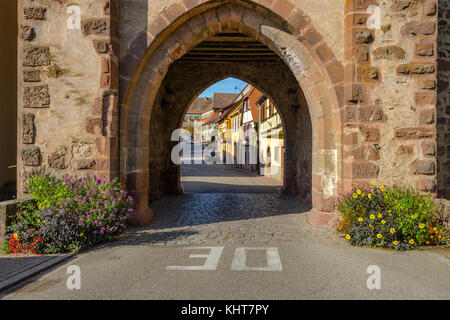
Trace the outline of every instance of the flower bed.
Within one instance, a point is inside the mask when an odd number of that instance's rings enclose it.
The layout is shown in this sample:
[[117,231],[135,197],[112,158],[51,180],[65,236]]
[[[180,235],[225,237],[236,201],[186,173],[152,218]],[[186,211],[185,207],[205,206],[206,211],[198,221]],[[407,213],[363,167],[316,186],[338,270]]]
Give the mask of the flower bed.
[[77,252],[81,249],[103,242],[116,239],[126,228],[126,222],[128,215],[132,213],[133,198],[121,189],[116,180],[111,182],[89,175],[82,178],[70,177],[59,179],[47,174],[36,174],[27,181],[26,186],[29,193],[35,199],[23,203],[18,206],[18,211],[6,233],[8,241],[7,251],[14,253],[52,253]]
[[388,248],[400,250],[413,249],[419,246],[427,246],[446,245],[450,244],[450,234],[436,215],[438,209],[428,195],[422,196],[410,189],[399,187],[385,188],[372,183],[370,189],[359,188],[356,184],[351,192],[345,195],[338,201],[337,208],[342,215],[342,219],[337,228],[352,245]]

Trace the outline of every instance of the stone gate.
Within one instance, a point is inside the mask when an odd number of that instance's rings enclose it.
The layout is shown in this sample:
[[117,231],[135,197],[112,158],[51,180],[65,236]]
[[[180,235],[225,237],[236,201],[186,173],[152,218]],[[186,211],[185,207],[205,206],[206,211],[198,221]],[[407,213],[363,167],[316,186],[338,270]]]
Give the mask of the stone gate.
[[135,225],[148,225],[154,217],[148,206],[150,199],[180,192],[179,168],[170,161],[170,152],[175,143],[170,140],[172,131],[179,127],[190,102],[210,84],[230,76],[249,82],[270,96],[278,107],[285,129],[285,167],[283,192],[297,194],[315,208],[308,218],[314,223],[332,223],[335,199],[356,183],[368,186],[372,180],[384,185],[402,184],[441,197],[450,197],[450,113],[448,88],[450,51],[447,19],[450,10],[448,2],[433,0],[81,0],[76,2],[61,0],[19,0],[18,88],[18,122],[17,175],[19,196],[24,192],[23,183],[33,170],[43,168],[58,175],[94,173],[105,178],[119,178],[136,200],[137,214],[129,221]]

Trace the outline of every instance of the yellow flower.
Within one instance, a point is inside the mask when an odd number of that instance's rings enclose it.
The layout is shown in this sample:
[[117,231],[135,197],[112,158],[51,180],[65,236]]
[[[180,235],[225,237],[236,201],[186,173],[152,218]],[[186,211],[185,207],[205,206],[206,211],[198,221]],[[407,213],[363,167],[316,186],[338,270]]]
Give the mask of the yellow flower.
[[80,237],[83,237],[84,233],[80,233]]
[[375,217],[374,213],[373,215],[372,213],[370,216],[370,219],[374,219]]
[[409,244],[412,244],[410,245],[414,244],[414,240],[412,238],[410,241],[409,239]]
[[348,233],[345,237],[348,241],[351,237]]
[[383,191],[384,191],[384,186],[382,186],[384,185],[380,186],[380,190]]
[[355,192],[359,195],[361,194],[361,190],[359,189]]
[[370,192],[368,195],[369,200],[370,198],[371,200],[371,196],[372,196]]
[[414,216],[413,214],[411,217],[412,220],[415,220],[416,218],[415,214]]
[[40,219],[37,219],[37,222],[40,223]]
[[437,231],[437,228],[435,227],[434,226],[433,231]]
[[357,187],[357,183],[354,183],[354,186]]
[[13,236],[17,241],[18,238],[18,234],[16,233],[14,233]]
[[396,228],[390,228],[390,233],[394,234],[396,230],[394,229]]
[[357,199],[355,198],[357,198],[357,194],[355,193],[353,193],[353,198]]
[[365,197],[365,193],[364,192],[360,195],[363,197]]
[[399,242],[398,241],[394,241],[393,243],[395,246],[398,245]]
[[370,223],[369,226],[369,227],[373,229],[373,227]]
[[373,180],[371,183],[371,186],[374,186],[376,184]]
[[377,234],[377,238],[381,239],[383,236],[381,234]]
[[363,218],[362,217],[358,217],[358,221],[361,222],[363,221]]
[[377,216],[378,218],[382,218],[382,214],[379,213]]
[[381,223],[384,224],[387,222],[384,220],[382,220]]
[[425,225],[423,223],[419,223],[419,225],[418,225],[420,229],[423,229]]

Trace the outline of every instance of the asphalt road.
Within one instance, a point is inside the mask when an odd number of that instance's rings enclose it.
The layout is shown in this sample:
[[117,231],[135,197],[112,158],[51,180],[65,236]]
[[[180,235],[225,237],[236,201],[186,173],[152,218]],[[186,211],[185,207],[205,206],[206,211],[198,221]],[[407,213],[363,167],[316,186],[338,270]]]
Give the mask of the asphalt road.
[[282,185],[282,182],[268,177],[259,175],[256,173],[237,168],[233,165],[200,165],[189,164],[181,166],[181,182],[184,193],[278,193]]
[[[129,230],[123,239],[85,251],[66,263],[49,272],[7,292],[0,298],[8,299],[296,299],[450,299],[450,269],[449,250],[399,252],[353,247],[328,228],[314,227],[306,223],[306,214],[310,208],[294,197],[280,196],[275,192],[261,193],[216,192],[212,193],[188,193],[182,196],[164,198],[153,203],[152,207],[156,215],[155,222],[149,227]],[[67,281],[71,275],[67,273],[69,266],[78,266],[80,271],[80,289],[68,289]],[[204,181],[215,181],[211,170]],[[238,179],[251,179],[244,173]],[[379,288],[372,288],[374,284],[380,284]]]

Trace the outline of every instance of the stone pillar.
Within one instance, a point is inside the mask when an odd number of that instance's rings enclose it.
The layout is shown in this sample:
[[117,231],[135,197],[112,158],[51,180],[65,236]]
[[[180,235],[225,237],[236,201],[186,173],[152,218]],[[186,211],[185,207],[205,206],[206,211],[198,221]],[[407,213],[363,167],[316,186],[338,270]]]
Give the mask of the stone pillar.
[[362,186],[370,186],[370,181],[378,177],[380,170],[379,165],[380,153],[376,146],[380,144],[380,123],[384,122],[383,112],[376,104],[369,92],[375,90],[380,80],[379,70],[372,63],[371,53],[375,36],[375,31],[368,28],[367,22],[370,15],[366,9],[371,5],[378,5],[378,0],[351,0],[346,2],[344,26],[345,30],[345,36],[344,40],[345,52],[344,118],[344,151],[343,158],[344,174],[343,181],[345,190],[351,189],[355,182]]

